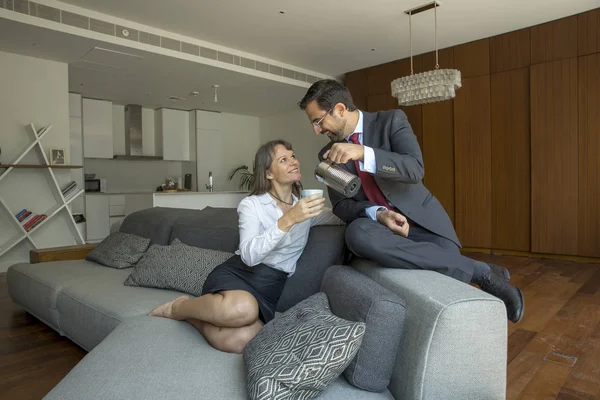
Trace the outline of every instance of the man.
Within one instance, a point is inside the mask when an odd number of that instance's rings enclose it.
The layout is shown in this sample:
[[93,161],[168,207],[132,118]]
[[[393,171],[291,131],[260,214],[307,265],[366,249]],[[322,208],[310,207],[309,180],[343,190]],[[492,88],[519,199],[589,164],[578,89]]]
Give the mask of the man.
[[339,164],[361,179],[361,190],[352,198],[346,198],[330,188],[328,190],[334,213],[347,223],[346,242],[350,250],[359,257],[373,260],[386,267],[436,271],[464,282],[477,284],[481,289],[503,300],[506,306],[508,319],[516,323],[523,317],[524,299],[521,290],[509,284],[510,275],[505,268],[471,259],[460,254],[460,244],[449,217],[439,202],[422,183],[424,168],[421,150],[404,112],[400,110],[395,110],[373,113],[362,112],[354,106],[351,95],[343,85],[334,80],[322,80],[313,84],[298,105],[305,111],[313,126],[315,134],[326,134],[332,141],[319,152],[319,160],[328,159]]

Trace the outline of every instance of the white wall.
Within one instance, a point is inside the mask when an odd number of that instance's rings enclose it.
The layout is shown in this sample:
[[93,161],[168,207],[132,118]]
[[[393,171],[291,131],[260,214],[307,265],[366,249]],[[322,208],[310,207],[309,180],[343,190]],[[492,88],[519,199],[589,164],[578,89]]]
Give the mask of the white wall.
[[[67,64],[0,52],[0,114],[1,130],[0,134],[1,162],[6,163],[12,162],[26,147],[32,140],[25,130],[26,125],[33,122],[38,129],[51,124],[53,128],[42,141],[47,153],[51,147],[67,149],[67,163],[70,163],[69,155],[70,141],[68,82],[68,69]],[[54,192],[50,189],[47,169],[14,169],[0,183],[0,195],[8,205],[14,214],[25,208],[41,214],[57,204]],[[75,244],[68,225],[65,212],[55,217],[32,235],[40,247],[48,247]],[[31,248],[27,242],[23,242],[0,258],[0,272],[5,271],[12,263],[28,261],[29,257],[28,252]],[[4,207],[0,207],[0,244],[19,232]],[[66,183],[71,179],[70,170],[55,170],[60,184]],[[40,164],[42,160],[37,152],[33,152],[21,162]]]
[[229,176],[234,169],[242,165],[252,166],[254,155],[260,144],[261,135],[259,118],[233,114],[224,113],[220,114],[219,130],[197,129],[197,178],[199,191],[206,191],[205,185],[208,181],[208,173],[212,170],[214,191],[234,191],[239,190],[239,180],[236,176],[232,182],[228,180]]
[[182,162],[155,160],[151,161],[141,160],[133,160],[85,159],[85,163],[84,167],[85,173],[92,173],[96,174],[96,178],[103,178],[107,180],[107,192],[154,192],[156,188],[162,184],[167,176],[172,176],[178,178],[182,177]]
[[317,181],[314,175],[315,168],[318,164],[318,154],[321,148],[329,142],[328,136],[320,135],[316,136],[304,111],[298,109],[291,112],[260,118],[260,140],[261,144],[271,140],[279,139],[283,139],[291,143],[300,163],[300,168],[302,176],[302,184],[305,189],[326,189],[325,185]]

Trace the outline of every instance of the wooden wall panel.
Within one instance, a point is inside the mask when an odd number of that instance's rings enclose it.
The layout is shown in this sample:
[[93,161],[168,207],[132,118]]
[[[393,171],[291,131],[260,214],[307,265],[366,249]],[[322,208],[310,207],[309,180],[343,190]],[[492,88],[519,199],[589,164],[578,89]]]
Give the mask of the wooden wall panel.
[[455,68],[459,69],[463,78],[473,77],[490,74],[490,70],[489,39],[484,39],[454,47],[454,64]]
[[397,103],[394,97],[391,96],[390,92],[385,93],[369,95],[367,99],[367,106],[366,110],[370,112],[382,111],[397,108]]
[[578,73],[579,85],[579,151],[578,220],[578,254],[584,256],[600,257],[600,53],[579,58],[579,69]]
[[490,40],[490,62],[491,72],[494,73],[517,69],[526,67],[530,65],[531,54],[530,47],[530,29],[524,29],[493,37]]
[[425,170],[424,184],[439,199],[454,224],[455,220],[455,213],[454,140],[454,101],[445,101],[436,103],[428,104],[422,106],[423,151]]
[[530,92],[531,100],[531,166],[532,198],[532,251],[542,253],[576,255],[578,247],[578,230],[577,226],[578,214],[578,158],[577,58],[558,61],[531,66]]
[[[367,94],[369,95],[385,93],[391,93],[391,80],[405,76],[410,75],[410,59],[403,59],[372,67],[367,70],[367,81],[368,87]],[[413,69],[415,73],[421,72],[422,68],[422,56],[413,57]]]
[[600,8],[578,15],[578,56],[593,54],[594,53],[600,52]]
[[531,63],[534,64],[553,61],[570,58],[577,57],[578,53],[578,40],[577,15],[535,26],[531,28]]
[[360,109],[365,110],[367,106],[367,70],[365,69],[351,72],[345,74],[344,84],[348,89],[352,95],[355,106]]
[[492,223],[492,247],[496,249],[523,251],[530,251],[531,214],[530,157],[531,146],[530,129],[529,77],[529,68],[524,68],[491,75],[491,131]]
[[455,178],[455,207],[456,231],[464,247],[491,248],[491,153],[490,100],[490,78],[488,74],[480,77],[463,79],[462,88],[458,90],[454,106]]
[[[438,61],[440,68],[454,68],[454,47],[443,49],[438,51]],[[430,52],[422,55],[422,67],[423,71],[427,71],[435,69],[435,64],[436,60],[435,56],[435,52]]]

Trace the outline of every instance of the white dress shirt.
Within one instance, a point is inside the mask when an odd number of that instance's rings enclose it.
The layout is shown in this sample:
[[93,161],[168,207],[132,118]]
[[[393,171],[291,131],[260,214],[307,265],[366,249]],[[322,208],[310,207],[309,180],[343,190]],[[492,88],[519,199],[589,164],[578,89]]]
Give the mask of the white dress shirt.
[[[287,232],[280,230],[277,223],[278,219],[283,216],[283,212],[270,195],[266,194],[248,196],[240,202],[237,209],[239,218],[240,244],[236,254],[240,255],[243,262],[250,267],[263,263],[272,268],[287,272],[289,277],[295,272],[296,264],[307,243],[310,227],[318,225],[344,225],[342,221],[326,208],[317,216],[295,225]],[[293,194],[293,205],[299,200]]]
[[[359,161],[359,167],[361,171],[367,172],[373,174],[376,172],[376,163],[374,151],[371,147],[364,146],[363,142],[364,126],[363,119],[363,115],[362,111],[358,110],[359,114],[359,118],[356,127],[353,131],[353,133],[358,133],[359,142],[364,148],[364,161]],[[379,206],[373,206],[365,209],[366,214],[373,220],[377,221],[376,214],[377,210],[381,208],[388,208]],[[346,141],[350,142],[350,134],[346,139]]]

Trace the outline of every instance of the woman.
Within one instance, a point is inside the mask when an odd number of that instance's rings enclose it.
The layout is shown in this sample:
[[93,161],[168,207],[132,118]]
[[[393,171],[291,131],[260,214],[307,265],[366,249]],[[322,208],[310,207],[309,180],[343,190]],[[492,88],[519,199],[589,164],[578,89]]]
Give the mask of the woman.
[[298,161],[289,143],[281,139],[265,143],[259,148],[255,156],[254,169],[255,182],[250,196],[242,200],[238,206],[240,237],[240,244],[235,256],[215,268],[208,277],[203,287],[203,295],[193,299],[183,296],[153,309],[149,315],[187,321],[197,328],[213,347],[226,352],[241,353],[246,345],[266,323],[274,317],[275,308],[288,277],[294,273],[297,262],[307,242],[310,227],[315,225],[344,224],[328,210],[324,211],[324,198],[318,194],[299,199],[301,174]]

